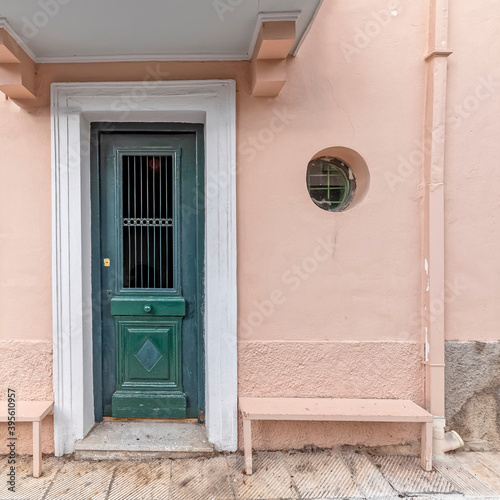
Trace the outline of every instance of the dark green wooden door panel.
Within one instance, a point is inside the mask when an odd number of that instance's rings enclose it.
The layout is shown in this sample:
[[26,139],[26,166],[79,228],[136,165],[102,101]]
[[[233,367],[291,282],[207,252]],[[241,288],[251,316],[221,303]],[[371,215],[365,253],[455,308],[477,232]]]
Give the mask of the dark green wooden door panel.
[[157,296],[151,296],[141,295],[140,298],[134,297],[126,297],[120,296],[111,298],[111,314],[115,316],[131,315],[170,316],[184,316],[186,311],[185,299],[181,297],[161,298]]
[[145,391],[152,390],[182,390],[180,345],[181,327],[182,318],[153,318],[117,317],[116,324],[119,351],[124,355],[118,358],[117,389],[124,390],[138,390],[142,387]]
[[146,393],[143,391],[134,392],[130,391],[125,392],[121,391],[116,391],[112,397],[113,417],[120,418],[167,418],[182,419],[188,417],[186,407],[186,399],[184,394],[154,393],[155,392]]
[[116,320],[118,350],[117,371],[117,387],[112,398],[112,415],[117,417],[152,418],[184,418],[186,414],[186,398],[182,386],[181,357],[181,330],[182,318],[119,316]]
[[203,127],[199,125],[168,125],[142,124],[149,133],[134,131],[130,124],[115,124],[111,131],[103,126],[92,124],[92,137],[99,148],[94,157],[92,176],[93,246],[93,297],[99,307],[94,309],[94,374],[96,421],[105,416],[147,418],[181,418],[198,416],[204,407],[202,306],[204,221],[203,198]]

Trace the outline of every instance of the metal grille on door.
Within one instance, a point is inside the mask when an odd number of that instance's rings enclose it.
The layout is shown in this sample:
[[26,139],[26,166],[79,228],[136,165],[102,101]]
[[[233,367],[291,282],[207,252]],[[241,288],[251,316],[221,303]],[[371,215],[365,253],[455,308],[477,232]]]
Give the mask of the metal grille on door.
[[123,157],[123,206],[122,210],[123,232],[123,278],[124,288],[133,289],[168,289],[174,286],[173,260],[174,248],[173,181],[172,156],[136,156],[128,155]]

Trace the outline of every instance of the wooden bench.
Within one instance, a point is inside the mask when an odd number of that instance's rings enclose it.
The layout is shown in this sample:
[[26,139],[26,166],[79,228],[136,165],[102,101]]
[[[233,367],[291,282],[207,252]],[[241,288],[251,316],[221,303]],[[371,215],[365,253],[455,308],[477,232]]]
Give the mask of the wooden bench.
[[[40,477],[42,473],[42,453],[41,449],[42,439],[42,419],[53,411],[54,402],[50,401],[16,401],[15,406],[15,423],[22,422],[32,422],[33,430],[33,477]],[[0,401],[0,422],[8,422],[8,406],[7,401]],[[17,430],[15,437],[17,437]]]
[[252,420],[291,420],[371,422],[405,422],[420,423],[422,427],[421,436],[421,465],[424,470],[432,471],[432,438],[433,416],[415,403],[409,400],[372,399],[292,398],[272,398],[240,397],[239,406],[243,420],[243,428],[245,467],[247,474],[252,474],[252,448],[251,425]]

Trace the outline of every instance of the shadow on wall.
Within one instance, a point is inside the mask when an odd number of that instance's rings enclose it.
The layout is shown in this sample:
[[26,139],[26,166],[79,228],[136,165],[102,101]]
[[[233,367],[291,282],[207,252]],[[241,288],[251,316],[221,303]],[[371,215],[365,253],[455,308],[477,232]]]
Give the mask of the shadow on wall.
[[470,342],[446,341],[446,422],[448,427],[457,431],[465,441],[465,448],[475,451],[500,451],[500,342]]

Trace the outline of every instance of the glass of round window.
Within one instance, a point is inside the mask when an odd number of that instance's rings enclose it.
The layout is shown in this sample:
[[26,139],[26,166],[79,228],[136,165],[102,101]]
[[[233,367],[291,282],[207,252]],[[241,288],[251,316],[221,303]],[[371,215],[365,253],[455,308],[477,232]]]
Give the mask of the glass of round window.
[[344,210],[350,203],[354,197],[356,186],[356,182],[354,174],[350,166],[342,160],[335,157],[324,156],[313,159],[309,163],[307,169],[307,188],[313,202],[319,207],[325,210],[333,212],[338,212]]

